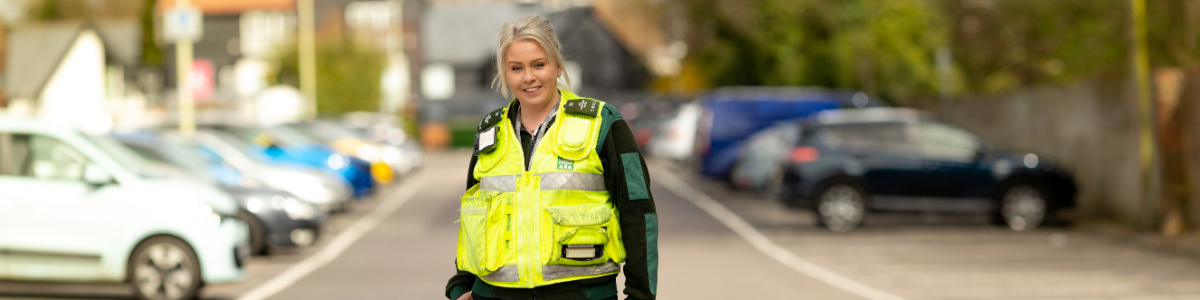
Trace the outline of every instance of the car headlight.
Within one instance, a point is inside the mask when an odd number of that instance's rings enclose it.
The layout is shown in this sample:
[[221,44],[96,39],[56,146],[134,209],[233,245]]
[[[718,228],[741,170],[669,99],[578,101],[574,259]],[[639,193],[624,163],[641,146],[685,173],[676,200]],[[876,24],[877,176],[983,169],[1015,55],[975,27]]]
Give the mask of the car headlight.
[[380,150],[376,147],[368,144],[360,144],[356,149],[356,155],[360,158],[367,161],[372,162],[378,160]]
[[335,170],[340,169],[346,165],[346,159],[342,155],[336,154],[332,154],[327,160],[327,164],[330,168]]
[[214,208],[209,205],[205,204],[200,204],[200,208],[198,210],[200,219],[205,223],[210,224],[214,227],[220,226],[223,218]]
[[312,219],[316,214],[316,209],[312,204],[304,202],[292,197],[275,196],[272,200],[272,206],[284,210],[288,217],[294,220],[305,220]]
[[262,210],[264,204],[262,200],[256,197],[252,197],[247,200],[246,209],[252,213],[257,213]]
[[402,158],[402,154],[400,150],[395,147],[389,146],[383,149],[382,154],[382,159],[385,163],[390,164],[395,164],[399,162]]

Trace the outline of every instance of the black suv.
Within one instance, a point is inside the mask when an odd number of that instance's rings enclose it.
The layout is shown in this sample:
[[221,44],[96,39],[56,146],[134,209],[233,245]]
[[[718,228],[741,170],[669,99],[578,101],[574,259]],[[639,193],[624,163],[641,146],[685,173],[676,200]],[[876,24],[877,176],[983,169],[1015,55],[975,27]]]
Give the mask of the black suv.
[[825,111],[809,119],[778,124],[749,138],[731,177],[735,186],[766,188],[771,197],[793,206],[814,209],[822,225],[834,231],[847,231],[857,227],[869,211],[913,211],[947,213],[991,213],[997,222],[1019,231],[1032,230],[1058,209],[1074,207],[1076,188],[1071,175],[1035,154],[1001,151],[975,135],[958,127],[938,122],[915,110],[899,108],[868,108],[862,109]]

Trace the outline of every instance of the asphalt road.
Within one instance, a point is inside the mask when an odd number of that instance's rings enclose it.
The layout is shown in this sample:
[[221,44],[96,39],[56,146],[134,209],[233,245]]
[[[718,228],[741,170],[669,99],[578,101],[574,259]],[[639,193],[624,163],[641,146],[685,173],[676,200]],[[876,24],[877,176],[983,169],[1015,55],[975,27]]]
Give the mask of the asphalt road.
[[[730,191],[722,184],[700,179],[658,163],[651,163],[652,190],[660,215],[660,251],[659,296],[669,299],[1200,299],[1200,260],[1143,250],[1103,237],[1056,228],[1020,233],[989,225],[982,216],[906,215],[873,215],[861,229],[838,235],[812,225],[812,213],[780,207],[753,193]],[[249,277],[244,283],[212,285],[204,289],[204,299],[443,299],[444,283],[453,273],[458,197],[463,193],[468,152],[431,153],[425,169],[357,204],[351,213],[332,218],[317,245],[303,249],[278,249],[271,256],[255,257],[248,263]],[[21,284],[0,282],[0,297],[16,295],[27,298],[122,298],[120,286]]]

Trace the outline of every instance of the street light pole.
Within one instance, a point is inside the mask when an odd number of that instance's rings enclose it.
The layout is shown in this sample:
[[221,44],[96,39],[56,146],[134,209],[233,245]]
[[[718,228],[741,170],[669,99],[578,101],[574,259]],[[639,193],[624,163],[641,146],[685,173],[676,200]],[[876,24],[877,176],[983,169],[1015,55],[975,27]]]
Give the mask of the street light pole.
[[314,119],[317,114],[317,100],[315,49],[313,0],[297,0],[297,11],[299,22],[298,44],[300,88],[302,93],[308,102],[308,108],[305,115],[309,119]]
[[[191,67],[193,62],[193,42],[189,39],[184,38],[176,41],[176,67],[177,71],[176,88],[177,102],[179,118],[179,130],[180,134],[189,138],[195,129],[195,121],[194,102],[190,82]],[[176,0],[176,7],[186,7],[190,5],[188,0]]]
[[1137,91],[1138,115],[1138,130],[1141,171],[1142,194],[1143,198],[1141,220],[1142,226],[1148,229],[1154,227],[1155,203],[1158,203],[1154,197],[1153,165],[1155,161],[1154,120],[1152,97],[1150,89],[1149,64],[1147,51],[1146,24],[1146,0],[1130,0],[1133,28],[1133,51],[1132,60]]

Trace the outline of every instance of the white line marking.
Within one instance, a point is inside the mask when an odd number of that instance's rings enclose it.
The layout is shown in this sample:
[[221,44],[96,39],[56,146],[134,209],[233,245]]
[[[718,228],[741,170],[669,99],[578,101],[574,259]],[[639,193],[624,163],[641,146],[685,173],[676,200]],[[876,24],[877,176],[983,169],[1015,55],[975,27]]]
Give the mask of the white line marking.
[[798,257],[786,249],[774,243],[751,225],[719,203],[700,191],[686,184],[680,179],[670,172],[658,172],[657,182],[678,196],[688,200],[728,227],[763,253],[798,272],[853,294],[872,300],[905,300],[905,298],[882,291],[848,278]]
[[321,250],[289,268],[267,282],[242,295],[238,300],[259,300],[266,299],[282,291],[304,277],[329,263],[342,254],[345,250],[404,204],[422,187],[425,180],[424,176],[410,176],[411,180],[406,182],[387,197],[367,215],[361,218],[343,231]]

